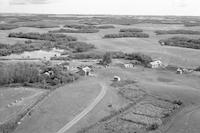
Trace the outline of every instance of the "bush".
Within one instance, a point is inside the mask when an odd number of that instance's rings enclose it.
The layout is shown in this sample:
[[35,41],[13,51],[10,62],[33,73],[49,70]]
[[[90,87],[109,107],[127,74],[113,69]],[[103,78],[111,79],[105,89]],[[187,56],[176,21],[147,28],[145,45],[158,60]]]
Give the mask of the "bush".
[[161,40],[158,42],[162,45],[172,46],[181,47],[196,49],[200,49],[200,39],[191,39],[184,37],[173,37],[168,39],[162,40]]
[[196,35],[200,35],[200,31],[186,30],[158,30],[154,32],[158,35],[167,34],[189,34]]
[[143,30],[142,29],[134,28],[130,28],[128,29],[120,29],[120,32],[143,32]]
[[145,33],[135,32],[121,32],[123,33],[113,34],[108,34],[104,35],[103,39],[104,38],[124,38],[129,37],[144,38],[148,38],[149,36],[149,35]]
[[49,31],[49,33],[96,33],[100,31],[97,29],[80,29],[76,30],[66,29],[61,29],[57,30]]
[[21,38],[32,39],[39,40],[54,41],[75,41],[78,40],[74,37],[68,36],[62,34],[58,34],[44,33],[43,34],[30,32],[31,33],[24,33],[21,32],[17,33],[10,33],[8,37]]

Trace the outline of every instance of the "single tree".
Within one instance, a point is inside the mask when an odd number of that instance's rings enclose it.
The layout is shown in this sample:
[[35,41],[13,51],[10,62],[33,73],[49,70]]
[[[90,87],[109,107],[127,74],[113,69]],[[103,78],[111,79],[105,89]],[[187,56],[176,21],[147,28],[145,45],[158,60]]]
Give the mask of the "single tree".
[[104,56],[103,57],[103,58],[100,63],[100,64],[105,65],[110,65],[108,64],[112,63],[112,56],[110,52],[106,52]]

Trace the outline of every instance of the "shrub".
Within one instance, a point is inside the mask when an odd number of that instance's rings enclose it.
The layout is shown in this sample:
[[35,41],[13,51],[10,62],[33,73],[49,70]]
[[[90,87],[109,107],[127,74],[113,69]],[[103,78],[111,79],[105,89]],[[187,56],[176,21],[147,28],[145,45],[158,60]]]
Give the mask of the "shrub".
[[134,28],[130,28],[128,29],[120,29],[120,32],[143,32],[143,30],[142,29]]

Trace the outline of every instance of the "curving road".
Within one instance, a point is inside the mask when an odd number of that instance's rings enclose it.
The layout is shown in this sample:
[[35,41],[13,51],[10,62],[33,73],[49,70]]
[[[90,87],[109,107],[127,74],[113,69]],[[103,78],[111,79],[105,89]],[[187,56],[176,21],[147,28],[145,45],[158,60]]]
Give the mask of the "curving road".
[[79,114],[73,119],[69,122],[63,127],[58,131],[55,133],[64,133],[68,130],[75,124],[80,120],[92,110],[103,98],[105,95],[107,90],[106,86],[102,83],[100,83],[101,87],[101,92],[99,94],[90,105],[86,108]]

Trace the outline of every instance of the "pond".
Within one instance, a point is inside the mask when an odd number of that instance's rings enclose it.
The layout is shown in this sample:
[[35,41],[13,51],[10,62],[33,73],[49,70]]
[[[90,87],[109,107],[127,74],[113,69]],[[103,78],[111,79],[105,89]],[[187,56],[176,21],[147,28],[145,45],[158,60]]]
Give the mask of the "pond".
[[55,48],[49,51],[41,50],[40,50],[28,52],[26,52],[19,54],[13,54],[6,56],[4,56],[0,57],[0,59],[11,59],[16,60],[20,59],[18,60],[24,60],[22,59],[26,60],[30,59],[31,60],[37,60],[44,59],[48,60],[52,57],[56,57],[54,56],[58,57],[62,55],[60,54],[65,50],[59,49],[55,49]]

